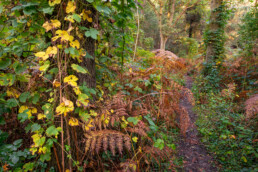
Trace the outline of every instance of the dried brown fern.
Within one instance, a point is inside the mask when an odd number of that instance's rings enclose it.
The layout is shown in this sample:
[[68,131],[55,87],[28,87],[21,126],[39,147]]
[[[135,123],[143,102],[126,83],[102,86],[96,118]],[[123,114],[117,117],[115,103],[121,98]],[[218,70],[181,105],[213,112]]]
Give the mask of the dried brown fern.
[[142,158],[146,159],[144,160],[150,163],[152,160],[153,159],[155,160],[157,164],[159,164],[161,159],[163,162],[166,158],[167,159],[171,158],[173,152],[172,149],[166,146],[161,150],[160,149],[153,146],[146,146],[144,147],[143,148],[143,153],[141,158]]
[[119,153],[122,154],[123,147],[127,148],[130,152],[131,148],[131,145],[130,136],[121,132],[113,130],[101,130],[99,131],[90,131],[89,133],[85,134],[86,140],[85,149],[85,153],[90,152],[95,153],[93,152],[99,153],[100,150],[107,151],[109,147],[109,149],[112,153],[114,156],[116,152],[116,148],[117,148]]
[[133,161],[129,160],[126,161],[119,164],[121,165],[119,165],[121,169],[120,172],[136,172],[137,170],[137,163]]
[[245,102],[245,110],[246,118],[249,119],[255,117],[258,113],[258,94],[256,94],[254,95]]

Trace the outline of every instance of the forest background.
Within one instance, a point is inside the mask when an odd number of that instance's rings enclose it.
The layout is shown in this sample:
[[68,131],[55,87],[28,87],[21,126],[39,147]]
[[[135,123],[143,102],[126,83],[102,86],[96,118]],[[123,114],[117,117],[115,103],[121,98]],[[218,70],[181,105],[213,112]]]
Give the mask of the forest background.
[[[22,0],[1,0],[0,5],[0,86],[1,90],[0,101],[0,171],[177,171],[185,169],[185,157],[180,156],[180,140],[186,140],[194,125],[198,127],[198,137],[214,160],[210,163],[219,171],[257,171],[257,133],[256,129],[258,108],[257,79],[257,1],[193,0],[145,0],[141,1],[125,0]],[[197,115],[197,119],[193,123],[188,111],[181,102],[185,97]],[[186,76],[193,78],[193,85],[191,89],[187,87]]]

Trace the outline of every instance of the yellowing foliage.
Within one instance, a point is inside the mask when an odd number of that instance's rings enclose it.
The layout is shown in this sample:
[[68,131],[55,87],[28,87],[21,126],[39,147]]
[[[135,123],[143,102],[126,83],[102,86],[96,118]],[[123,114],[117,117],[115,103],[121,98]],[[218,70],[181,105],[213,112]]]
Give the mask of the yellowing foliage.
[[46,52],[39,52],[34,54],[36,55],[34,56],[41,58],[43,59],[41,60],[45,60],[44,61],[48,59],[49,57],[48,53],[47,55]]
[[58,20],[50,20],[51,22],[48,21],[43,24],[42,27],[44,27],[47,33],[49,30],[50,30],[58,28],[60,28],[61,24],[62,23]]
[[79,124],[79,123],[78,119],[72,117],[72,118],[69,119],[69,122],[68,122],[70,126],[78,126]]
[[81,14],[80,14],[83,18],[83,20],[86,20],[86,18],[88,22],[92,22],[92,18],[88,16],[92,13],[90,10],[85,11],[85,10],[84,8]]
[[57,53],[57,47],[55,46],[51,47],[51,46],[47,48],[46,53],[48,55],[56,55]]
[[20,107],[18,112],[21,113],[22,113],[27,110],[29,111],[25,113],[27,113],[29,118],[32,116],[32,111],[27,107],[29,106],[24,106],[24,105]]
[[68,84],[73,87],[77,87],[77,82],[75,82],[79,79],[74,75],[70,75],[64,78],[64,82]]
[[80,48],[80,44],[78,40],[73,40],[75,41],[70,42],[70,45],[71,47],[79,49]]
[[61,2],[61,0],[49,0],[49,5],[52,6],[57,5],[55,4],[60,4]]
[[44,114],[40,113],[39,113],[37,117],[39,121],[40,120],[46,118],[46,116]]
[[76,7],[75,2],[69,1],[66,8],[66,13],[71,13],[75,12]]
[[59,38],[61,38],[61,41],[72,41],[73,40],[73,36],[70,36],[68,32],[64,30],[57,30],[56,33],[57,36],[53,37],[52,40],[55,41]]
[[64,103],[63,101],[56,109],[56,111],[57,115],[64,114],[66,116],[68,112],[72,112],[74,109],[74,105],[72,101],[66,99]]

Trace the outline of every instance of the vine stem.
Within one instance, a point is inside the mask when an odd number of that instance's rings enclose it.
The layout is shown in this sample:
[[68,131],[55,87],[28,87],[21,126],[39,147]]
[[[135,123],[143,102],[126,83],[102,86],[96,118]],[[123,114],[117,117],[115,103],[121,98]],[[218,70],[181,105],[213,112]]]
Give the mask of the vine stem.
[[57,152],[55,147],[53,143],[53,148],[55,156],[57,163],[57,167],[58,165],[59,172],[62,172],[59,162]]
[[[63,124],[64,126],[63,121],[63,114],[61,114],[61,126],[62,130],[61,135],[61,142],[62,152],[61,150],[62,158],[62,164],[63,172],[65,171],[65,167],[64,154],[64,134],[63,130],[64,128]],[[61,84],[62,79],[62,75],[61,66],[62,61],[60,59],[59,52],[59,48],[57,54],[57,58],[59,73],[59,79]],[[59,94],[60,98],[60,105],[62,102],[62,89],[60,85],[59,89],[60,95]]]

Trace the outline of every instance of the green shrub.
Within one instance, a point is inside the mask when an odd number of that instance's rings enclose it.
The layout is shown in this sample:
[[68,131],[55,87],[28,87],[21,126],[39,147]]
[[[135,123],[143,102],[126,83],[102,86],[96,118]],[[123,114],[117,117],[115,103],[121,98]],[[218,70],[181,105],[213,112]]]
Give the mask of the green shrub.
[[236,105],[233,101],[235,94],[229,91],[229,89],[225,90],[226,92],[230,93],[228,97],[224,95],[211,92],[200,96],[195,86],[193,88],[195,95],[198,99],[203,96],[206,96],[207,103],[201,103],[197,101],[198,105],[194,108],[198,114],[198,118],[197,123],[199,130],[202,136],[202,141],[214,155],[217,161],[223,166],[221,171],[253,171],[257,170],[257,167],[255,161],[257,157],[257,148],[254,141],[257,137],[257,133],[254,124],[249,120],[247,125],[246,123],[244,114],[239,113],[235,113],[233,110]]

